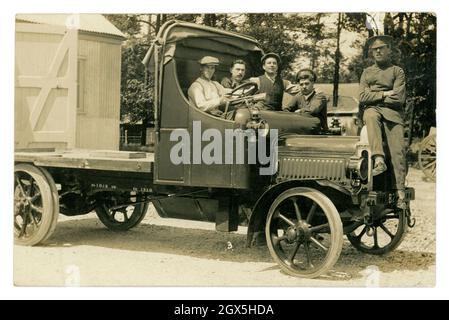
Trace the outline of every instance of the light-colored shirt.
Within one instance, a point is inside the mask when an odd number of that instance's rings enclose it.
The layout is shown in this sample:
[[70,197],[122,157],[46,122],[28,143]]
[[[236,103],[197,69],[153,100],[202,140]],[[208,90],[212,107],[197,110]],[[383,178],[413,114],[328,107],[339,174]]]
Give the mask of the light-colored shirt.
[[221,98],[226,92],[225,88],[222,85],[215,81],[205,79],[200,77],[195,80],[189,88],[188,93],[189,101],[196,107],[202,110],[202,111],[209,112],[219,107]]

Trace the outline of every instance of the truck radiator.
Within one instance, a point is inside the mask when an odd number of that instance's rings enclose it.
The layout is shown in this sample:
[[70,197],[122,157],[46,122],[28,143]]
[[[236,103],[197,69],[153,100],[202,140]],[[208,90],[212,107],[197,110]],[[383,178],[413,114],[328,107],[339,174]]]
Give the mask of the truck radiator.
[[279,178],[288,180],[293,179],[325,179],[337,182],[342,181],[347,179],[346,176],[347,160],[340,158],[319,158],[297,157],[280,157],[279,162]]

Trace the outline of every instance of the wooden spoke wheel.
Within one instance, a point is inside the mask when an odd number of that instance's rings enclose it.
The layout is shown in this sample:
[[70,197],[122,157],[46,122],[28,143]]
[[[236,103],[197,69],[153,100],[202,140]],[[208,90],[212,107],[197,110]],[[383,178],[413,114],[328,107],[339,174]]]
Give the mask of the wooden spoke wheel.
[[421,144],[418,156],[418,162],[420,168],[423,172],[430,180],[435,181],[436,177],[436,136],[437,135],[433,134],[426,137],[421,143]]
[[387,209],[383,212],[380,218],[373,222],[373,224],[369,226],[364,224],[362,225],[351,233],[347,235],[348,239],[353,246],[358,250],[365,253],[375,255],[381,255],[386,254],[396,249],[400,245],[403,240],[407,230],[407,221],[405,212],[402,210],[395,211]]
[[118,204],[114,198],[110,200],[99,203],[95,210],[98,217],[103,224],[109,229],[113,231],[126,231],[131,229],[139,225],[144,218],[147,212],[149,204],[145,203],[130,204],[124,207],[116,208]]
[[53,180],[46,170],[27,164],[20,164],[15,166],[14,173],[15,177],[14,186],[14,229],[15,243],[21,245],[31,246],[39,244],[49,238],[54,231],[57,223],[59,204],[57,189]]
[[265,230],[268,247],[271,255],[284,271],[290,275],[308,278],[315,278],[325,273],[334,266],[341,253],[343,240],[343,227],[338,211],[330,200],[322,192],[309,188],[299,187],[285,191],[276,198],[269,210]]

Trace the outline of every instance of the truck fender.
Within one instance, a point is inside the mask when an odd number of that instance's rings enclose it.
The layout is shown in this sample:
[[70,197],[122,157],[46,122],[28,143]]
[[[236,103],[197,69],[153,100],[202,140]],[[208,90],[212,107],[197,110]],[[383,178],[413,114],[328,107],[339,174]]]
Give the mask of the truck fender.
[[256,202],[252,210],[248,225],[247,238],[247,245],[248,247],[265,244],[265,234],[264,232],[268,211],[271,205],[278,195],[287,190],[293,188],[302,186],[305,187],[310,187],[315,189],[319,189],[319,185],[314,181],[294,180],[290,180],[272,186],[263,193]]

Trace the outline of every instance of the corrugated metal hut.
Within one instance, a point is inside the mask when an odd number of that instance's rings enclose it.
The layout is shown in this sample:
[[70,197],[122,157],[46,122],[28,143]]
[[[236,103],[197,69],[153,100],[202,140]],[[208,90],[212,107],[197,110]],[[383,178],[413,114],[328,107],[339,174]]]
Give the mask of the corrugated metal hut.
[[103,16],[98,14],[81,14],[77,15],[59,14],[17,14],[16,19],[15,73],[15,149],[30,148],[78,148],[119,150],[121,44],[125,38],[123,34]]

